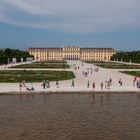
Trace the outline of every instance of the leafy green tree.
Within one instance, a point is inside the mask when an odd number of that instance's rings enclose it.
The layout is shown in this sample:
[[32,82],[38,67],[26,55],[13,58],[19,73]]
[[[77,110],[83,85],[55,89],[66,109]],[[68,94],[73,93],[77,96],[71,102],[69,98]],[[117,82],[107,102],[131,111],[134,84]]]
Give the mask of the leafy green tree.
[[129,62],[131,59],[131,62],[136,63],[140,63],[140,51],[133,51],[131,52],[120,52],[116,54],[113,55],[111,59],[112,60],[117,60],[118,58],[119,61],[122,60],[126,62]]
[[8,59],[9,59],[11,63],[12,59],[13,58],[17,58],[17,62],[20,62],[21,60],[22,57],[25,62],[26,60],[26,58],[29,57],[34,57],[28,53],[30,52],[25,51],[17,50],[19,49],[14,50],[14,49],[7,48],[4,50],[0,50],[0,64],[7,64],[8,63]]

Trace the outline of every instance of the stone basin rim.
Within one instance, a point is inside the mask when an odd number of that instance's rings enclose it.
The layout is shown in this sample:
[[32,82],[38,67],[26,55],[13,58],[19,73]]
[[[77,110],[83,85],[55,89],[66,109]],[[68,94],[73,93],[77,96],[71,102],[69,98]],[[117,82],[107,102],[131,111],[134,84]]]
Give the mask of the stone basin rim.
[[64,95],[71,94],[133,94],[131,95],[136,94],[140,94],[140,90],[138,91],[84,91],[80,90],[82,91],[26,91],[28,92],[24,91],[6,92],[2,92],[1,91],[0,96],[3,95],[46,95],[50,94],[48,95],[53,94],[66,94]]

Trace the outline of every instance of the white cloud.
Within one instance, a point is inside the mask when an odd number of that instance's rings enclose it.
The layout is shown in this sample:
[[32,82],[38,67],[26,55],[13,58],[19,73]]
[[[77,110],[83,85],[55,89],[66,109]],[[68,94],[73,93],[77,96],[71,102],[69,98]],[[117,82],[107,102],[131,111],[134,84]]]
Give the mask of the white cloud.
[[[107,0],[0,0],[0,21],[3,22],[20,26],[24,26],[36,28],[42,28],[59,30],[65,32],[76,33],[85,32],[83,33],[94,32],[105,32],[119,30],[127,28],[128,29],[139,29],[140,25],[140,9],[139,11],[140,4],[140,0]],[[13,15],[17,12],[20,16]],[[26,16],[28,16],[31,18],[26,19]],[[21,17],[25,17],[22,19],[21,21]]]

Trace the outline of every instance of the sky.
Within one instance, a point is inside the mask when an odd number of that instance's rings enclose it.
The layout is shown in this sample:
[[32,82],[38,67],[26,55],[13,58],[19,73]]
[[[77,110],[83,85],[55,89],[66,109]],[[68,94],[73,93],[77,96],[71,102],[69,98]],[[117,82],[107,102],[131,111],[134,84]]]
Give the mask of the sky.
[[30,47],[62,47],[66,45],[78,45],[82,47],[105,47],[114,48],[117,50],[123,50],[127,51],[136,50],[140,50],[140,0],[0,0],[0,49],[8,48],[21,49],[26,49]]

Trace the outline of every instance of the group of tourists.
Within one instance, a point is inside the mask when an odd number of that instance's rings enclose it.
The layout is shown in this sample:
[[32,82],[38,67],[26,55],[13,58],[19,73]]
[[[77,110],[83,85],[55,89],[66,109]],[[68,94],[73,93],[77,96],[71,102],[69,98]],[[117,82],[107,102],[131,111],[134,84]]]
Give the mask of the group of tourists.
[[94,70],[94,72],[99,72],[99,67],[96,67]]
[[88,73],[92,74],[93,72],[93,68],[91,67],[86,69]]
[[97,72],[99,71],[99,68],[95,68],[94,70],[92,69],[94,68],[87,68],[86,71],[82,71],[82,74],[84,77],[88,77],[88,75],[93,73],[94,72],[92,71]]
[[[110,77],[110,79],[105,81],[105,89],[110,89],[110,88],[112,84],[112,79]],[[103,84],[100,84],[102,90],[102,86],[101,85]]]
[[[50,88],[50,81],[48,80],[43,80],[42,84],[40,85],[43,86],[43,89]],[[74,79],[72,79],[71,87],[74,87],[75,85]],[[59,82],[60,81],[56,80],[56,84],[55,84],[58,89],[59,87]]]
[[[100,85],[102,91],[105,87],[105,89],[110,89],[110,88],[112,85],[112,78],[108,79],[110,80],[105,80],[105,82],[101,82]],[[123,82],[121,78],[120,78],[118,82],[121,87],[123,84]]]
[[76,70],[81,68],[79,66],[75,66],[74,69]]
[[87,72],[83,71],[82,74],[84,77],[87,77],[89,73],[90,72]]
[[[40,85],[44,88],[42,89],[50,88],[50,81],[48,80],[43,80],[42,84]],[[59,88],[59,82],[60,81],[56,80],[56,87]]]
[[31,83],[31,87],[30,88],[28,87],[27,86],[25,82],[25,80],[21,81],[20,80],[19,87],[21,92],[23,88],[27,90],[25,91],[34,91],[35,90],[33,86],[33,83]]
[[110,89],[110,88],[112,84],[112,79],[110,78],[109,80],[105,80],[105,81],[100,83],[100,87],[102,91],[105,87],[105,89]]

